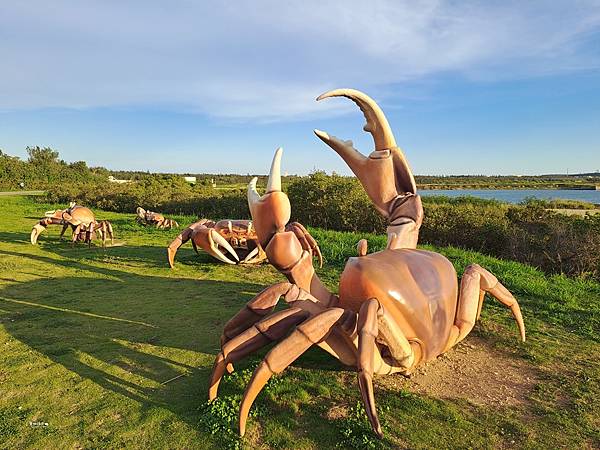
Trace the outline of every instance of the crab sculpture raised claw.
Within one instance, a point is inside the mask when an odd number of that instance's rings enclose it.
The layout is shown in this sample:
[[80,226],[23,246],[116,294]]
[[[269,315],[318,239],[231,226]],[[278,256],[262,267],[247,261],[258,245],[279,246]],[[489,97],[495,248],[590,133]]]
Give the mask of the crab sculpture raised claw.
[[[517,300],[490,272],[476,264],[467,267],[459,284],[453,264],[441,254],[416,248],[423,212],[413,176],[402,151],[398,148],[386,118],[376,103],[362,92],[350,89],[338,89],[322,95],[317,100],[338,96],[350,98],[360,107],[367,121],[364,130],[372,134],[376,148],[368,157],[355,150],[350,141],[344,141],[315,129],[316,135],[340,155],[360,181],[378,211],[389,220],[386,249],[368,255],[366,240],[358,241],[358,257],[349,258],[339,281],[339,293],[335,295],[327,290],[314,271],[306,235],[286,227],[291,211],[289,199],[281,190],[279,171],[281,151],[275,154],[266,193],[262,196],[257,193],[255,180],[249,184],[248,200],[257,236],[271,264],[287,277],[288,282],[281,282],[262,291],[225,325],[221,340],[221,350],[216,358],[209,384],[209,400],[216,398],[220,381],[226,371],[234,370],[232,364],[272,342],[277,342],[256,368],[242,398],[239,413],[239,432],[243,436],[250,407],[261,390],[273,375],[281,372],[313,345],[317,345],[358,372],[358,385],[369,421],[375,433],[381,438],[382,431],[376,410],[372,379],[375,374],[409,373],[418,366],[444,353],[468,335],[479,316],[485,294],[490,294],[511,310],[519,329],[521,338],[525,341],[525,328]],[[290,308],[273,313],[281,296]]]
[[143,225],[153,225],[157,228],[170,229],[174,227],[179,227],[179,225],[174,219],[170,219],[166,218],[161,214],[156,212],[146,210],[140,207],[136,207],[136,221]]
[[92,211],[88,208],[71,203],[69,208],[65,210],[55,210],[46,212],[45,217],[33,226],[30,237],[31,243],[35,245],[40,234],[46,229],[48,225],[63,225],[60,235],[61,240],[68,228],[72,228],[72,242],[82,241],[90,245],[92,241],[98,234],[102,242],[104,248],[108,237],[111,239],[111,245],[114,244],[114,235],[111,223],[107,220],[97,221]]

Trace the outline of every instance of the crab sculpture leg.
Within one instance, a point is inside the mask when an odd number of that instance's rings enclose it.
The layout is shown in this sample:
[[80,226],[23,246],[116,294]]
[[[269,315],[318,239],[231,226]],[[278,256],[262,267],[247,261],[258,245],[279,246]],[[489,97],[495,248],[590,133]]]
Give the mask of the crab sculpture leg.
[[111,245],[114,245],[114,234],[112,224],[106,220],[98,222],[94,221],[89,224],[80,224],[75,227],[72,238],[72,243],[75,244],[79,239],[91,246],[91,242],[96,235],[99,235],[102,242],[102,247],[106,247],[106,239],[110,237]]
[[[263,290],[226,324],[221,340],[222,350],[217,357],[209,384],[209,400],[216,397],[220,381],[226,370],[232,370],[233,363],[270,342],[285,337],[291,323],[296,323],[303,328],[322,324],[327,331],[313,342],[347,365],[355,365],[357,358],[356,336],[354,331],[356,322],[355,314],[345,313],[331,323],[331,314],[323,314],[337,304],[338,298],[326,288],[315,272],[312,261],[316,256],[322,264],[322,255],[315,240],[302,225],[293,222],[288,224],[291,212],[289,200],[281,190],[280,164],[282,152],[281,148],[276,151],[271,168],[266,195],[260,196],[256,190],[256,178],[251,181],[248,188],[248,200],[256,232],[270,262],[288,278],[289,282],[280,283]],[[251,381],[245,394],[240,411],[240,434],[244,435],[247,416],[251,403],[263,386],[264,373],[257,381]],[[300,308],[303,313],[270,316],[282,295],[292,308]],[[300,356],[302,352],[282,366],[281,370]],[[311,322],[299,320],[313,317],[318,318]]]
[[112,225],[108,220],[103,220],[98,222],[94,223],[94,231],[99,234],[102,241],[102,246],[105,247],[107,238],[110,238],[111,245],[114,245],[114,234]]
[[[320,346],[346,365],[354,367],[358,374],[358,385],[368,418],[375,433],[381,437],[383,432],[377,415],[372,381],[374,374],[410,373],[418,364],[433,359],[463,339],[471,330],[479,314],[485,293],[490,294],[511,310],[524,341],[525,329],[518,302],[495,276],[478,265],[471,265],[465,270],[459,288],[454,266],[440,254],[416,249],[423,212],[412,174],[403,154],[396,144],[385,116],[374,101],[361,92],[352,90],[336,90],[323,95],[319,99],[336,96],[348,97],[359,105],[367,120],[365,129],[373,135],[376,150],[367,157],[354,149],[350,141],[343,141],[316,129],[317,136],[340,154],[359,179],[377,209],[389,220],[387,249],[368,255],[366,241],[358,242],[358,257],[349,260],[340,280],[339,297],[328,291],[316,275],[312,265],[311,238],[305,230],[288,226],[291,204],[281,189],[280,176],[281,149],[275,154],[265,195],[261,196],[256,192],[256,179],[248,187],[248,201],[257,233],[270,261],[289,280],[266,288],[255,297],[225,325],[221,340],[221,350],[216,358],[209,384],[209,399],[216,398],[221,377],[239,360],[272,342],[277,342],[256,369],[243,395],[239,413],[239,432],[243,436],[250,406],[271,376],[281,372],[313,345]],[[282,296],[290,309],[272,312]]]
[[179,226],[178,222],[173,219],[165,218],[163,220],[158,222],[157,226],[158,228],[169,229],[179,227]]

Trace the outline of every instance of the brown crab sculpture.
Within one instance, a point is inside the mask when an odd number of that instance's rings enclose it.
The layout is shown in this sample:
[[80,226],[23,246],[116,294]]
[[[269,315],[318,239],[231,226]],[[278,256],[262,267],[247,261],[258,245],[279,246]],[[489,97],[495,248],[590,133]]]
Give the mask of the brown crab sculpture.
[[173,219],[165,218],[162,214],[146,210],[140,207],[136,208],[136,221],[141,224],[146,225],[152,225],[157,228],[170,229],[174,227],[179,227],[179,224]]
[[[167,250],[168,259],[170,267],[174,268],[174,259],[178,248],[190,239],[194,249],[198,254],[198,246],[215,258],[228,264],[258,264],[266,260],[266,255],[257,237],[256,231],[251,221],[247,220],[223,220],[216,222],[206,219],[202,219],[188,227],[172,241]],[[322,260],[320,249],[313,238],[308,244],[311,252]],[[300,233],[308,233],[300,223],[291,223],[288,228],[295,229]]]
[[90,245],[92,240],[98,235],[102,241],[102,246],[105,248],[107,237],[110,237],[111,245],[114,244],[114,235],[111,223],[107,220],[97,221],[92,211],[88,208],[71,203],[70,207],[65,210],[59,210],[49,211],[45,213],[45,217],[33,226],[30,237],[31,243],[35,245],[40,234],[46,229],[48,225],[61,225],[63,226],[60,236],[61,240],[69,226],[72,230],[72,242],[82,241]]
[[[356,90],[340,89],[321,95],[317,100],[340,96],[346,97],[357,103],[366,118],[365,131],[372,134],[376,148],[368,157],[353,148],[352,144],[315,129],[316,135],[340,155],[359,179],[378,211],[389,220],[387,249],[369,254],[365,239],[358,242],[358,256],[349,259],[340,278],[338,295],[331,293],[316,275],[302,235],[286,230],[291,208],[288,198],[281,190],[279,171],[281,150],[275,154],[266,193],[261,197],[256,191],[256,178],[248,187],[248,200],[257,236],[270,262],[289,280],[269,287],[262,291],[225,325],[221,340],[221,352],[217,355],[209,384],[209,400],[216,397],[220,380],[226,371],[233,370],[232,364],[274,341],[279,341],[257,367],[244,393],[239,410],[239,432],[243,436],[250,406],[271,376],[281,372],[314,344],[358,371],[358,384],[368,418],[376,434],[381,437],[382,432],[375,405],[372,379],[374,374],[410,373],[417,366],[435,358],[468,336],[478,318],[485,294],[490,294],[511,310],[519,329],[521,338],[525,340],[525,328],[518,302],[493,274],[476,264],[467,267],[459,285],[456,272],[450,261],[438,253],[416,249],[423,211],[412,173],[402,152],[396,145],[392,132],[382,111],[370,97]],[[282,295],[290,309],[272,312]]]

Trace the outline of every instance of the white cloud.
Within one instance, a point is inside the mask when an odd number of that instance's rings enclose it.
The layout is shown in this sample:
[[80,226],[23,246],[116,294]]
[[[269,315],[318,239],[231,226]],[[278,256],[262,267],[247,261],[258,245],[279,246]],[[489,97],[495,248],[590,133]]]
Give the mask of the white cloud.
[[290,120],[313,114],[340,114],[341,103],[315,105],[314,98],[328,88],[350,86],[384,96],[390,85],[451,73],[482,80],[531,76],[600,68],[600,53],[597,48],[600,19],[599,1],[462,1],[386,1],[358,2],[321,0],[293,2],[269,1],[226,2],[106,2],[5,2],[0,8],[0,109],[59,107],[75,108],[148,105],[197,111],[218,118],[242,120]]

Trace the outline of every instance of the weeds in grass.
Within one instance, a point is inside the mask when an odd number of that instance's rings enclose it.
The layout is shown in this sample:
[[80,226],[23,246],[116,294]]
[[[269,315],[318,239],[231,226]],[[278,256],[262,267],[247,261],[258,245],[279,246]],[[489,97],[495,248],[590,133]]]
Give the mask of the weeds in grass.
[[[337,445],[338,448],[367,449],[378,449],[386,447],[386,440],[379,440],[374,433],[367,417],[366,412],[361,402],[357,401],[356,405],[350,408],[346,417],[336,420],[338,428],[342,437],[341,441]],[[383,412],[387,412],[390,407],[378,407]],[[381,425],[385,434],[385,420],[382,420]]]
[[230,395],[220,396],[212,401],[208,401],[200,406],[200,426],[206,431],[212,435],[217,437],[222,445],[228,449],[237,450],[242,448],[242,439],[234,430],[238,417],[239,406],[241,401],[241,395]]

